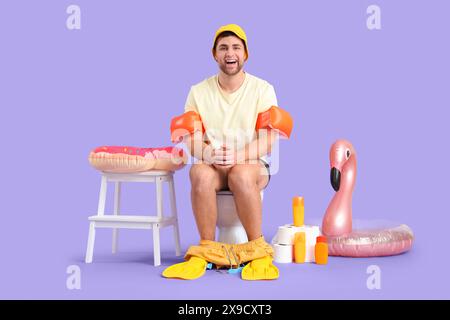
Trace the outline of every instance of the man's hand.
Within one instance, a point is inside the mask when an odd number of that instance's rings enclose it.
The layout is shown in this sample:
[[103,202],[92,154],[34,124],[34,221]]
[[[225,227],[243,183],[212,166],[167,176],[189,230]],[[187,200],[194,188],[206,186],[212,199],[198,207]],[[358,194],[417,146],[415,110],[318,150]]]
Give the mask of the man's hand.
[[215,151],[212,146],[211,144],[207,145],[206,145],[203,150],[202,158],[201,160],[205,163],[209,165],[213,165],[215,160],[214,157]]
[[219,168],[230,168],[237,164],[239,161],[239,154],[236,150],[235,148],[229,146],[223,145],[221,147],[214,150],[213,159],[213,163],[214,167]]

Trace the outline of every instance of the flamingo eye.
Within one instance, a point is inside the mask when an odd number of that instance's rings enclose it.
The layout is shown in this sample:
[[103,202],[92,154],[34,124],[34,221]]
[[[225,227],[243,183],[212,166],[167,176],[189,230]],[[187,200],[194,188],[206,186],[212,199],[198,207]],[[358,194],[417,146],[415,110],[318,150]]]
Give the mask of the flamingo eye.
[[347,149],[346,152],[346,158],[348,159],[350,156],[350,150]]

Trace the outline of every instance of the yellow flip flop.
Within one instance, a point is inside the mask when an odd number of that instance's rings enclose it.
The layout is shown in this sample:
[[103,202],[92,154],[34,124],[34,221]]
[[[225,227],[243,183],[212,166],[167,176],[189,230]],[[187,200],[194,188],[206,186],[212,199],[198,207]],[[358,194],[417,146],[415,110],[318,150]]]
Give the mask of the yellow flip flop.
[[241,276],[243,280],[273,280],[279,278],[279,271],[277,267],[272,263],[272,259],[270,256],[266,256],[266,257],[253,260],[249,263],[242,269]]
[[167,278],[176,278],[180,279],[191,280],[199,278],[204,275],[207,265],[207,261],[203,259],[198,257],[192,256],[188,261],[176,264],[171,266],[167,268],[163,271],[162,275]]

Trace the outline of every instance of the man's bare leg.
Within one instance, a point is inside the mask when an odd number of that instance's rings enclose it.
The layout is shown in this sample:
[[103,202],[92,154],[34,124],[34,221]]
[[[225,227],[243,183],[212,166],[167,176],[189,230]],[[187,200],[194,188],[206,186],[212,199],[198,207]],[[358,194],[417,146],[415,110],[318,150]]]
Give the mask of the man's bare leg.
[[262,235],[262,203],[260,195],[260,191],[265,187],[268,182],[268,175],[261,175],[261,170],[262,164],[258,163],[259,164],[238,164],[232,167],[228,175],[228,185],[233,194],[239,218],[246,231],[249,242],[258,238]]
[[215,234],[217,218],[217,211],[216,192],[227,187],[227,178],[224,170],[217,170],[214,166],[205,164],[193,164],[190,170],[191,190],[191,198],[192,206],[196,222],[200,237],[203,240],[215,240]]

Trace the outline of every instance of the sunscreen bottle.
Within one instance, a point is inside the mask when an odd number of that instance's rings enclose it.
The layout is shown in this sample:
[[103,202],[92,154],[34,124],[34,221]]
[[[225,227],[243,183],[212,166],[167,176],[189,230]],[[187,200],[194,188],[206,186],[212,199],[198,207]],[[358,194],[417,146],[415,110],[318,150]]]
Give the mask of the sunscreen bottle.
[[320,264],[323,265],[327,264],[328,258],[328,249],[327,238],[324,236],[319,236],[316,238],[315,253],[315,260],[316,264]]
[[304,224],[304,198],[299,196],[297,196],[293,198],[292,206],[293,208],[293,214],[294,226],[299,227],[303,226]]
[[305,262],[306,252],[306,237],[305,232],[297,232],[294,237],[294,262],[297,263],[303,263]]

